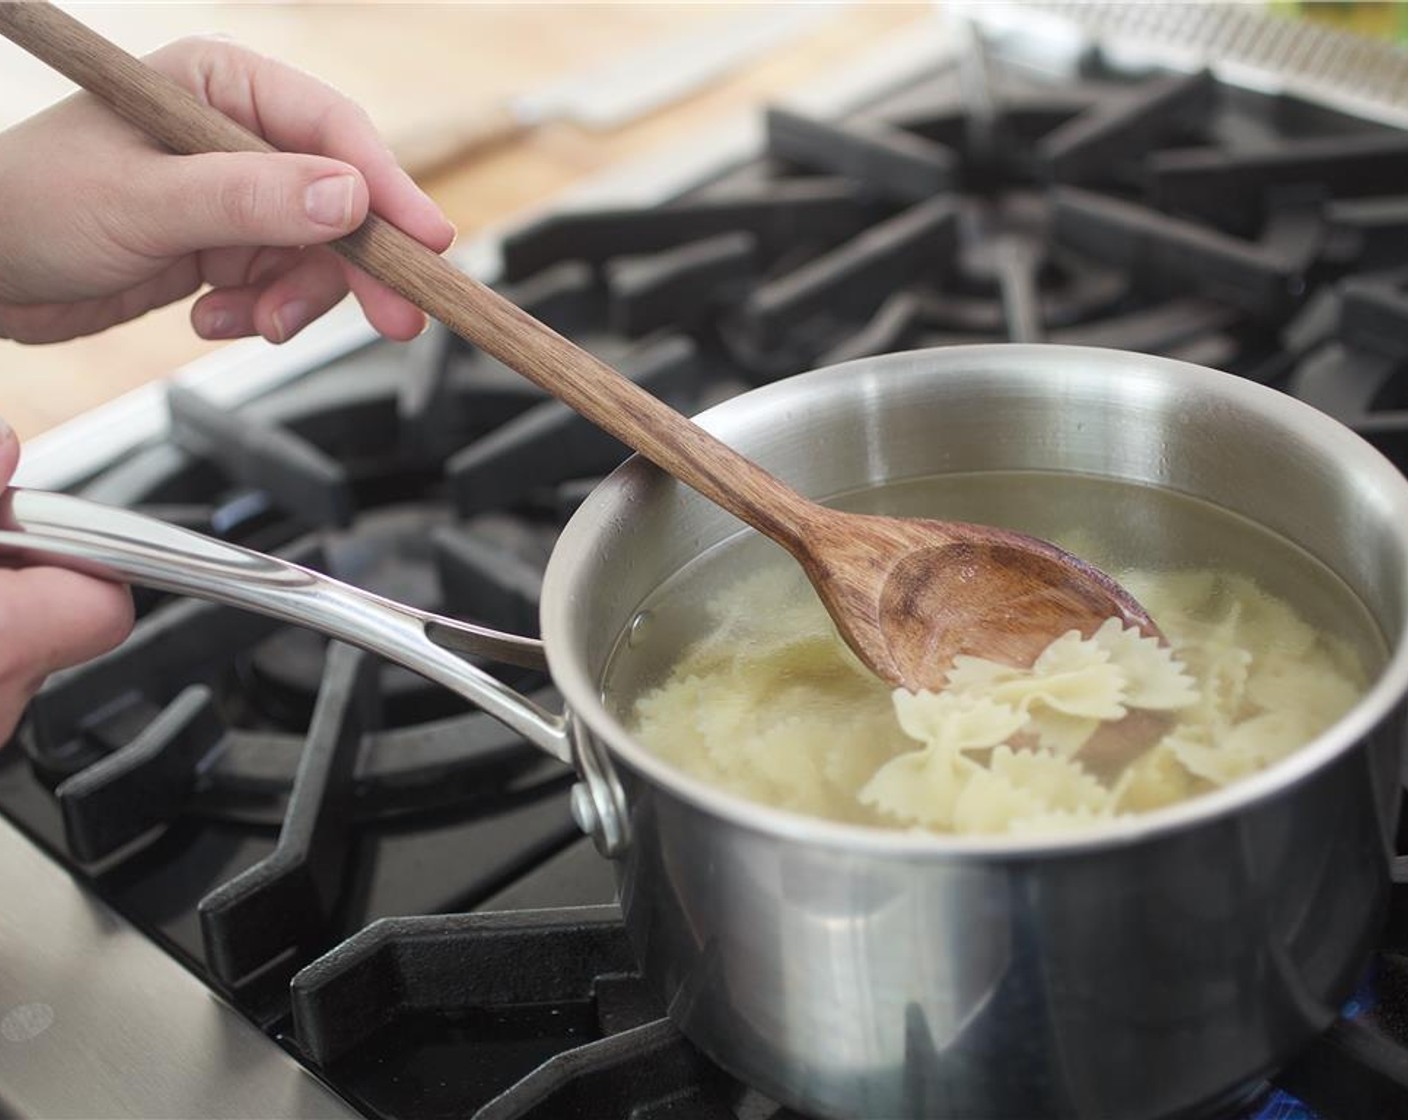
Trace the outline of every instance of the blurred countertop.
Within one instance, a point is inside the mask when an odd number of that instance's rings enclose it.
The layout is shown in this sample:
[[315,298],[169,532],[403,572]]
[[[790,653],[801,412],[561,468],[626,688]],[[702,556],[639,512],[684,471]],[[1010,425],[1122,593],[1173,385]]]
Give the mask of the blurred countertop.
[[[671,39],[768,8],[765,4],[380,4],[287,3],[64,4],[70,11],[126,48],[140,54],[185,34],[218,32],[297,65],[336,86],[366,107],[385,136],[434,128],[459,106],[482,107]],[[548,123],[521,138],[425,178],[423,184],[456,223],[462,238],[542,206],[571,186],[729,120],[758,112],[769,99],[811,82],[898,34],[936,22],[929,4],[829,4],[795,36],[682,100],[610,133],[591,132],[569,123]],[[221,346],[198,339],[188,325],[189,300],[91,338],[37,348],[0,341],[0,414],[26,439]],[[69,92],[73,87],[9,44],[0,40],[0,128]]]

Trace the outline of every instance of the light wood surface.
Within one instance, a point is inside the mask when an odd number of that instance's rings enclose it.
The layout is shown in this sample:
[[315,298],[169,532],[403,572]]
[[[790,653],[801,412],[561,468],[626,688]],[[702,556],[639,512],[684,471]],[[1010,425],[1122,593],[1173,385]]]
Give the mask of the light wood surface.
[[[387,136],[432,125],[454,104],[481,108],[694,28],[706,31],[711,20],[734,17],[747,7],[704,5],[418,5],[350,4],[64,5],[73,13],[127,49],[140,53],[183,34],[217,31],[303,67],[342,89],[365,106]],[[737,115],[758,110],[769,98],[818,79],[904,27],[933,19],[927,4],[858,4],[838,8],[804,34],[685,100],[610,134],[594,133],[566,123],[552,123],[430,179],[425,184],[464,235],[543,204],[575,183]],[[28,438],[215,348],[190,331],[187,301],[91,338],[40,348],[0,342],[0,414]],[[8,43],[0,43],[0,126],[12,122],[73,88]]]

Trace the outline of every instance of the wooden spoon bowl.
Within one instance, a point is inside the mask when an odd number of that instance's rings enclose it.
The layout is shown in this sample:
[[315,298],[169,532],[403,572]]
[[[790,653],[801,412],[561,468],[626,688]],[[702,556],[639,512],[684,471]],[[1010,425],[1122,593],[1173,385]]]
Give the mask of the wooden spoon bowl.
[[1074,628],[1087,638],[1112,616],[1155,637],[1159,632],[1141,606],[1109,576],[1048,542],[1014,532],[968,523],[839,514],[830,511],[833,530],[850,536],[799,558],[847,643],[881,676],[912,691],[937,686],[956,655],[974,655],[1017,666],[1029,666],[1054,638]]
[[[1112,616],[1159,637],[1147,613],[1107,576],[1048,543],[1004,530],[965,523],[885,518],[836,512],[809,501],[616,372],[374,214],[358,230],[332,245],[342,255],[674,476],[786,548],[802,564],[845,640],[879,677],[912,690],[941,685],[953,655],[965,652],[1025,666],[1049,641],[1074,628],[1087,635]],[[0,32],[112,106],[117,112],[177,153],[274,149],[265,142],[49,3],[0,3]]]

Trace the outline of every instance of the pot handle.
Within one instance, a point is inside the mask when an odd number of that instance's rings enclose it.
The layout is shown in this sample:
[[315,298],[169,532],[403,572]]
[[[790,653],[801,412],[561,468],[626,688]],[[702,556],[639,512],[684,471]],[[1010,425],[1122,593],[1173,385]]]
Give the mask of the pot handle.
[[404,666],[468,699],[561,762],[574,764],[567,720],[540,707],[451,651],[469,652],[533,668],[547,668],[542,643],[429,613],[389,600],[304,567],[172,525],[148,516],[62,494],[13,488],[0,494],[0,550],[37,556],[102,577],[135,583],[251,610],[319,631]]

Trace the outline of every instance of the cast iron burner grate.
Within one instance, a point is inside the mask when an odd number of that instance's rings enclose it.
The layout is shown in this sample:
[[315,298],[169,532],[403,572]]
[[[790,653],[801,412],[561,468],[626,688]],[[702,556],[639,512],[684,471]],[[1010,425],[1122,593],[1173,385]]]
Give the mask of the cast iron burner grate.
[[[32,706],[18,748],[0,753],[0,808],[130,919],[373,1117],[646,1117],[781,1120],[781,1109],[729,1080],[676,1035],[634,970],[607,865],[575,830],[566,804],[571,774],[442,690],[366,655],[249,614],[143,592],[135,635],[117,652],[51,680]],[[687,413],[814,365],[898,350],[981,341],[1057,341],[1182,357],[1278,387],[1338,417],[1408,467],[1408,140],[1402,132],[1293,99],[1231,88],[1206,75],[1122,74],[1093,53],[1079,78],[1054,83],[991,57],[980,46],[955,65],[840,121],[770,111],[765,154],[662,206],[554,214],[505,238],[503,286],[511,297]],[[544,562],[563,523],[626,450],[492,360],[437,328],[409,346],[371,343],[231,413],[173,388],[170,433],[86,481],[82,493],[294,558],[385,594],[502,628],[533,633]],[[1286,1095],[1236,1104],[1239,1118],[1351,1120],[1408,1113],[1408,886],[1399,886],[1373,975],[1342,1021],[1276,1079]],[[524,671],[485,666],[552,705],[549,682]]]

